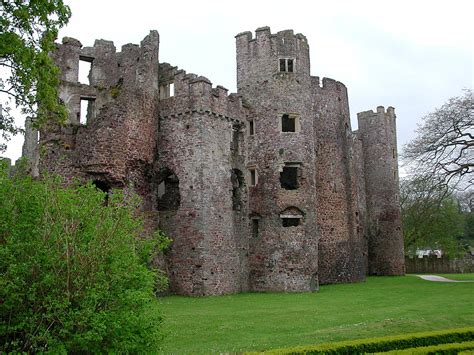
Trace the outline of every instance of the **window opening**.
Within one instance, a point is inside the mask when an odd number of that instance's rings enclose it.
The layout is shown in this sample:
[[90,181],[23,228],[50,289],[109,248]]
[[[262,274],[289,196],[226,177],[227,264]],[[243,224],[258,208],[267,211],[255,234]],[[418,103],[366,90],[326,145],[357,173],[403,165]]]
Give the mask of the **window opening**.
[[259,236],[259,219],[255,218],[253,219],[252,220],[252,237],[254,238],[258,238]]
[[178,210],[180,203],[180,195],[179,180],[176,174],[172,171],[168,169],[163,169],[160,173],[158,178],[159,182],[157,192],[158,201],[157,206],[159,211]]
[[250,178],[250,185],[252,186],[256,186],[257,184],[257,175],[256,168],[252,167],[254,168],[249,168]]
[[80,124],[86,125],[93,118],[94,108],[94,103],[95,99],[91,98],[81,98],[80,105],[80,112],[79,116],[80,116],[79,120]]
[[303,212],[296,207],[287,207],[280,215],[280,217],[282,221],[282,226],[285,227],[295,227],[301,225],[301,224],[303,217]]
[[300,218],[282,218],[282,226],[285,227],[290,227],[299,226],[300,222]]
[[250,120],[252,121],[249,121],[249,135],[253,136],[255,133],[255,131],[254,120]]
[[279,60],[279,68],[280,72],[294,72],[294,59],[286,58],[282,58],[280,59]]
[[292,116],[291,116],[288,114],[283,114],[281,118],[281,122],[282,132],[296,132],[296,117]]
[[109,195],[111,187],[110,186],[108,183],[101,180],[94,180],[92,183],[97,189],[105,193],[104,200],[104,205],[106,205],[107,207],[109,200]]
[[93,58],[87,57],[82,57],[81,55],[79,62],[78,75],[78,79],[79,83],[89,85],[91,85],[91,72],[92,68]]
[[283,188],[287,190],[294,190],[299,188],[299,168],[298,170],[299,165],[293,164],[285,164],[282,171],[280,173],[280,180],[281,188]]
[[159,93],[160,99],[165,99],[171,97],[173,97],[175,93],[175,88],[174,83],[169,83],[167,84],[161,85],[159,89]]

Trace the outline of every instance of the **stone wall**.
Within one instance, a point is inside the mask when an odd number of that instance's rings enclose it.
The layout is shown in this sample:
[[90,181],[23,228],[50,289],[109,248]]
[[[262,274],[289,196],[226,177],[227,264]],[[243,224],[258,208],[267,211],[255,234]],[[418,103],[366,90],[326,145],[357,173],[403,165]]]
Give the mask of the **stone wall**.
[[[255,133],[247,136],[247,164],[250,169],[256,169],[257,183],[249,188],[249,210],[254,216],[258,216],[258,235],[252,236],[250,244],[250,288],[256,291],[306,291],[318,289],[318,236],[316,228],[316,211],[314,201],[316,197],[314,133],[309,70],[309,47],[305,37],[290,30],[271,34],[269,27],[257,29],[255,39],[249,32],[237,35],[237,81],[238,91],[244,101],[252,108]],[[298,176],[298,188],[289,190],[281,186],[280,178],[286,166],[296,168]],[[295,132],[282,132],[282,117],[285,113],[296,115]],[[293,60],[294,72],[283,72],[278,69],[281,58]],[[284,226],[284,216],[300,216],[299,226]]]
[[[233,197],[234,188],[232,175],[234,169],[243,169],[238,164],[243,152],[238,145],[239,133],[243,126],[242,118],[245,114],[239,97],[235,95],[227,96],[227,90],[222,87],[212,88],[211,82],[206,78],[186,73],[168,65],[160,65],[164,80],[170,78],[174,84],[174,96],[161,100],[157,171],[171,170],[179,180],[180,206],[172,210],[160,210],[160,228],[174,240],[172,249],[169,256],[169,266],[172,290],[176,293],[198,295],[231,293],[246,290],[248,277],[247,264],[248,236],[246,224],[242,225],[242,219],[247,220],[245,187],[240,185],[241,193]],[[156,183],[161,183],[160,178]]]
[[350,121],[347,90],[344,84],[331,79],[324,78],[320,87],[319,77],[312,77],[312,91],[314,99],[314,130],[316,134],[316,179],[317,185],[316,204],[318,228],[320,233],[319,244],[319,266],[320,280],[322,284],[359,281],[364,279],[366,274],[366,243],[360,226],[358,196],[365,188],[360,192],[357,183],[357,160],[359,156],[354,156],[354,145]]
[[368,235],[369,275],[400,275],[404,273],[403,235],[402,230],[399,197],[399,188],[396,137],[396,128],[394,108],[390,107],[385,111],[384,107],[378,106],[377,112],[367,111],[358,114],[359,136],[362,141],[365,175],[368,222]]

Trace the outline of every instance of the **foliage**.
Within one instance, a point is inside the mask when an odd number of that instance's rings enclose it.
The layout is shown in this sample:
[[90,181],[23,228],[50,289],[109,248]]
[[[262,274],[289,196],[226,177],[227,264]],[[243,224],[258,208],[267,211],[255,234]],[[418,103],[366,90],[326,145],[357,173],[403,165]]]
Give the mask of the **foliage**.
[[157,347],[160,337],[160,324],[163,320],[154,295],[155,283],[155,273],[147,268],[145,262],[153,248],[160,247],[150,242],[143,243],[137,236],[142,232],[142,221],[137,216],[137,200],[118,191],[114,191],[108,199],[108,206],[104,205],[104,193],[95,189],[92,185],[67,187],[57,178],[47,178],[40,181],[18,174],[10,178],[2,167],[0,176],[0,352],[39,352],[43,351],[60,352],[138,352]]
[[318,293],[252,293],[211,297],[194,298],[177,296],[161,297],[160,302],[165,318],[162,330],[165,335],[163,342],[163,352],[176,354],[201,353],[235,353],[296,346],[308,344],[318,344],[384,336],[472,326],[474,322],[474,312],[473,283],[455,283],[429,282],[413,276],[399,277],[370,277],[364,282],[351,284],[323,285]]
[[[61,123],[66,117],[66,108],[58,102],[58,88],[59,81],[58,70],[48,53],[53,50],[58,30],[67,23],[71,15],[69,7],[65,5],[62,0],[28,0],[24,1],[14,0],[0,0],[0,91],[2,102],[0,102],[0,132],[3,139],[8,140],[11,134],[16,134],[18,129],[11,114],[12,103],[21,108],[22,113],[32,117],[36,117],[36,126],[42,125],[48,117],[52,117]],[[0,148],[0,152],[6,148],[4,143]]]
[[[396,349],[403,349],[423,347],[442,344],[457,343],[456,348],[469,349],[474,345],[474,327],[468,327],[466,328],[445,330],[383,337],[370,339],[364,339],[334,343],[324,344],[313,346],[304,346],[266,351],[263,353],[270,354],[359,354],[385,352]],[[469,345],[461,346],[460,342],[469,342]],[[249,354],[258,354],[256,353],[246,353]]]
[[431,182],[420,178],[415,178],[411,180],[407,179],[401,182],[400,195],[405,246],[405,252],[413,254],[418,249],[440,249],[446,254],[451,255],[455,255],[460,252],[458,240],[463,234],[465,220],[463,214],[459,211],[458,204],[454,197],[448,193],[444,188],[438,185],[434,187]]
[[474,128],[473,95],[471,90],[465,90],[464,96],[450,98],[446,104],[424,117],[424,121],[417,131],[418,135],[414,140],[405,146],[402,156],[406,163],[410,164],[413,174],[419,177],[421,176],[439,185],[464,186],[474,184]]

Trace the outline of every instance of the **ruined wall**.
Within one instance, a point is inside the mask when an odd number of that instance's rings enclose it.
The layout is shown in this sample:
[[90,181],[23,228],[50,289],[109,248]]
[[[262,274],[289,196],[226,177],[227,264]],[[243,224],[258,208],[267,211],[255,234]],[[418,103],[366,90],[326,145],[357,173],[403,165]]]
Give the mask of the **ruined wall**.
[[363,258],[366,253],[366,244],[362,233],[358,233],[359,222],[358,194],[356,171],[356,158],[354,154],[354,145],[350,123],[347,89],[342,83],[330,79],[324,78],[321,86],[318,77],[312,77],[312,92],[314,99],[314,126],[316,146],[316,155],[315,164],[317,193],[316,197],[317,221],[320,234],[319,245],[319,268],[320,280],[321,284],[359,281],[365,279],[366,269],[366,263]]
[[[253,231],[250,242],[249,264],[250,272],[250,289],[257,291],[306,291],[318,289],[318,238],[316,228],[314,153],[313,119],[311,111],[311,99],[309,69],[309,47],[305,37],[290,30],[272,34],[267,26],[256,30],[256,39],[249,31],[236,35],[237,53],[237,81],[238,91],[245,103],[251,107],[251,114],[248,118],[246,142],[247,156],[247,179],[251,185],[252,171],[256,172],[256,186],[249,186],[249,210]],[[297,188],[291,189],[282,186],[280,179],[285,169],[295,168],[297,176]],[[294,132],[283,132],[282,115],[293,115]],[[279,61],[283,59],[287,69],[289,64],[287,60],[291,58],[291,70],[281,70]],[[253,124],[254,134],[249,133]]]
[[[236,36],[238,94],[230,94],[221,86],[213,87],[207,78],[188,73],[166,63],[158,64],[159,35],[153,30],[139,45],[127,44],[118,53],[112,42],[99,40],[91,47],[84,47],[75,39],[65,38],[53,56],[61,71],[60,97],[70,111],[66,126],[51,125],[42,131],[37,145],[38,134],[28,124],[23,155],[32,157],[32,173],[50,171],[71,179],[92,180],[109,188],[132,188],[142,196],[148,231],[160,228],[174,240],[165,260],[156,260],[169,273],[172,292],[189,295],[212,295],[248,291],[315,291],[319,284],[358,281],[364,279],[368,269],[371,274],[390,275],[403,273],[403,245],[398,194],[395,115],[392,108],[359,113],[359,132],[351,132],[347,91],[343,84],[331,79],[310,76],[309,46],[306,37],[288,30],[272,34],[267,26],[257,29],[255,39],[249,31]],[[80,60],[92,63],[88,84],[78,83],[79,64]],[[86,123],[80,121],[82,100],[90,102]]]
[[[164,64],[160,66],[163,86],[174,83],[174,96],[162,99],[160,105],[159,154],[156,171],[171,170],[179,181],[180,205],[173,208],[159,208],[160,226],[173,240],[172,250],[169,254],[169,267],[172,291],[182,294],[195,295],[224,294],[247,290],[248,270],[246,265],[248,237],[247,225],[241,223],[243,217],[247,218],[245,188],[241,186],[241,193],[233,199],[236,179],[233,175],[233,169],[237,169],[243,152],[238,145],[240,131],[244,114],[240,97],[235,95],[227,96],[227,90],[221,86],[214,89],[208,79],[183,72]],[[158,206],[167,193],[162,195],[158,187]]]
[[368,221],[367,227],[369,238],[368,250],[369,274],[374,275],[400,275],[404,273],[403,236],[401,228],[401,214],[399,200],[399,186],[396,135],[396,118],[394,110],[391,106],[385,111],[384,107],[379,106],[376,112],[370,111],[358,113],[359,136],[362,141],[364,164]]
[[[54,172],[69,178],[78,178],[102,181],[110,187],[122,187],[130,183],[134,184],[136,189],[145,199],[145,205],[150,208],[150,202],[146,200],[150,192],[146,179],[155,156],[158,88],[158,57],[159,37],[157,31],[153,31],[142,41],[140,46],[129,44],[122,47],[122,51],[117,53],[112,42],[98,39],[92,47],[83,47],[79,41],[71,38],[64,38],[62,44],[58,45],[53,57],[61,72],[60,98],[65,104],[69,113],[67,125],[50,127],[41,133],[40,146],[40,170]],[[90,62],[89,85],[78,82],[79,64],[80,60]],[[81,100],[87,100],[90,104],[88,108],[87,122],[80,123],[81,107]]]

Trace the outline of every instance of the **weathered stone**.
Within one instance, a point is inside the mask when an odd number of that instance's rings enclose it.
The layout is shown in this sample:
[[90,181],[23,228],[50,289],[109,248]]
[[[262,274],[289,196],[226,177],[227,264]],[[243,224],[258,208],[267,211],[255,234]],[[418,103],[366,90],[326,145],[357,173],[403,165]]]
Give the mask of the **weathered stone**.
[[[375,113],[370,111],[359,115],[359,132],[351,132],[346,86],[335,80],[310,76],[309,45],[306,37],[288,30],[272,34],[269,27],[261,27],[255,33],[244,32],[236,36],[238,94],[231,94],[222,86],[214,87],[207,77],[190,74],[158,59],[159,36],[155,30],[138,45],[126,44],[118,54],[112,41],[97,40],[93,47],[83,47],[78,40],[65,39],[53,56],[61,71],[60,97],[69,110],[68,125],[47,127],[42,133],[37,146],[35,132],[27,133],[24,152],[41,172],[49,171],[71,178],[94,181],[99,188],[131,188],[142,196],[148,231],[159,227],[174,240],[165,260],[157,262],[169,272],[171,292],[190,295],[224,294],[245,291],[313,291],[321,284],[364,280],[366,273],[389,275],[403,274],[404,266],[399,204],[394,110],[381,108]],[[88,85],[78,82],[79,60],[92,62]],[[90,100],[86,124],[80,123],[81,100]]]

